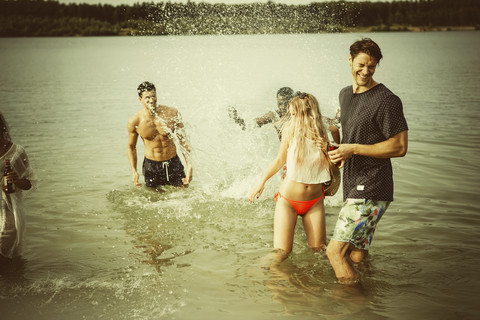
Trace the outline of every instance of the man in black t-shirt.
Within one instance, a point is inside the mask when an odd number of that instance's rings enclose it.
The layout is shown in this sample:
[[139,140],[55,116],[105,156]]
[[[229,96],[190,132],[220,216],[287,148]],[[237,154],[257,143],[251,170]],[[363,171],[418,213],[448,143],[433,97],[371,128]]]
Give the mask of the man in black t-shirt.
[[340,118],[342,129],[342,142],[338,149],[328,152],[332,161],[343,167],[343,182],[344,204],[338,218],[333,236],[327,247],[327,255],[340,283],[352,283],[359,281],[359,276],[352,264],[361,262],[367,255],[376,226],[393,199],[393,173],[390,158],[405,156],[408,146],[408,127],[405,119],[401,100],[384,85],[376,82],[373,77],[377,66],[382,57],[381,50],[375,42],[365,37],[351,45],[349,59],[352,75],[352,85],[342,89],[339,95],[340,111]]

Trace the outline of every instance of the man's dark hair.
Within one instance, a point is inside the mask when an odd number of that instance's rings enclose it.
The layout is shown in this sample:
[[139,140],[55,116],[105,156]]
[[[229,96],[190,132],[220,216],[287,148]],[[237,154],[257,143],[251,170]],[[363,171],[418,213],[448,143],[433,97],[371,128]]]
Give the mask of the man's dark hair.
[[280,96],[290,98],[292,97],[294,92],[292,88],[288,87],[281,87],[277,92],[277,97]]
[[137,92],[140,98],[141,97],[143,92],[155,90],[156,92],[156,89],[153,83],[147,82],[149,81],[144,81],[139,85],[137,89]]
[[361,38],[363,39],[357,41],[350,46],[350,54],[353,60],[358,54],[363,53],[367,54],[372,57],[376,60],[376,61],[378,65],[383,56],[381,52],[380,48],[374,41],[369,38]]

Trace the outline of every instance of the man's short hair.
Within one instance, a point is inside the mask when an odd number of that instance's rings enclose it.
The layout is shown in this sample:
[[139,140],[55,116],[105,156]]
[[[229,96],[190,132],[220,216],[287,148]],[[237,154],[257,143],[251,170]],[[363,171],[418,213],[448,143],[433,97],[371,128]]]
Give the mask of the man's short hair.
[[137,94],[138,92],[139,97],[142,97],[142,93],[147,91],[151,91],[155,90],[156,92],[156,89],[153,83],[146,81],[144,81],[139,85],[137,89]]
[[277,97],[280,96],[290,98],[292,97],[294,92],[292,88],[288,87],[281,87],[277,92]]
[[381,52],[380,48],[374,41],[369,38],[362,38],[362,39],[355,42],[350,46],[350,54],[353,60],[358,54],[363,53],[367,54],[372,57],[376,60],[376,61],[378,65],[383,56]]

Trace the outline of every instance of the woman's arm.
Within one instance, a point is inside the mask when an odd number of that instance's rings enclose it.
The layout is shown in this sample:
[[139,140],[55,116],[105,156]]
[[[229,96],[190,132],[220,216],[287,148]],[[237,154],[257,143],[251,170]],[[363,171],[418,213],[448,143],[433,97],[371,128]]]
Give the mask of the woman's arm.
[[281,143],[277,156],[270,164],[265,172],[262,176],[261,180],[252,189],[249,194],[249,201],[253,203],[255,199],[258,199],[263,192],[265,183],[275,174],[282,168],[286,161],[287,156],[288,144],[284,138]]

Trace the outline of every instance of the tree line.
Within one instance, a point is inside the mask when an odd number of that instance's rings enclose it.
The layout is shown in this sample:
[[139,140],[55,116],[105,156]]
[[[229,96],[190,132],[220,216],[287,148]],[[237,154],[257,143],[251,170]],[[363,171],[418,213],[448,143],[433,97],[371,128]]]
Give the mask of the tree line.
[[0,0],[0,37],[47,36],[86,36],[109,35],[187,35],[297,33],[341,32],[361,29],[373,31],[406,30],[412,27],[424,28],[469,26],[480,29],[480,0],[405,0],[389,2],[355,2],[343,1],[315,2],[308,5],[294,5],[274,3],[232,4],[233,5],[189,2],[185,3],[165,2],[155,3],[151,2],[137,3],[133,5],[81,4],[65,4],[52,0]]

